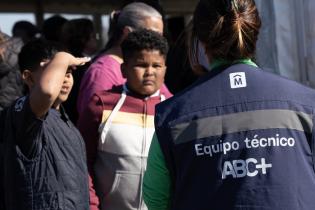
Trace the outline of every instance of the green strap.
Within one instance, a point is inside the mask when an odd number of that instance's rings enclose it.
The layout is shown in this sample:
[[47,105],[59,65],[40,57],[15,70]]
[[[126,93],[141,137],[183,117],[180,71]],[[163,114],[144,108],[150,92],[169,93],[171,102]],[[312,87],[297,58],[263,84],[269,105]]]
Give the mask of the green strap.
[[257,64],[256,64],[250,59],[242,59],[236,60],[232,62],[222,59],[216,59],[218,60],[214,60],[210,65],[210,68],[211,70],[218,67],[225,65],[232,64],[230,65],[237,64],[241,64],[239,63],[243,64],[252,65],[250,66],[258,67]]

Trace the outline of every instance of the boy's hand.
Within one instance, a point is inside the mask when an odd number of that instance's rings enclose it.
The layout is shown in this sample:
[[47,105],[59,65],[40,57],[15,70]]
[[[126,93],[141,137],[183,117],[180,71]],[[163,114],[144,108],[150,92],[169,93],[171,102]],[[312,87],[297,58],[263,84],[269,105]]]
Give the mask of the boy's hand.
[[[62,52],[62,56],[64,56],[64,57],[69,59],[68,66],[73,67],[71,68],[75,69],[75,66],[81,66],[90,61],[92,59],[89,57],[75,57],[68,53],[66,53]],[[47,66],[49,64],[50,60],[46,60],[48,61],[44,61],[40,63],[40,66],[43,67]]]
[[[33,112],[36,116],[40,118],[44,116],[56,101],[56,100],[60,94],[60,91],[63,85],[65,80],[66,74],[69,68],[73,69],[77,66],[83,65],[91,60],[90,58],[86,57],[81,58],[77,58],[70,54],[66,52],[59,52],[50,60],[44,60],[40,64],[44,70],[43,70],[31,91],[30,96],[30,102],[31,108]],[[58,107],[60,104],[60,100],[55,106]]]
[[90,61],[92,59],[89,57],[73,57],[71,54],[71,57],[69,61],[69,66],[73,67],[76,66],[81,66]]

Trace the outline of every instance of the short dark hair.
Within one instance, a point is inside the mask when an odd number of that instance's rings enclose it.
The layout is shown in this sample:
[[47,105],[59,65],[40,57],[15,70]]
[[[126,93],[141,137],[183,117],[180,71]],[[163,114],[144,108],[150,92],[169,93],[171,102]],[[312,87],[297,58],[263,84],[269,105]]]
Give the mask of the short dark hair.
[[128,35],[121,45],[122,52],[123,56],[123,60],[128,60],[128,58],[132,57],[135,52],[138,52],[142,50],[158,50],[165,59],[168,51],[168,44],[166,38],[154,31],[145,29],[141,29],[130,33]]
[[95,32],[93,23],[90,19],[84,18],[77,18],[79,19],[74,19],[70,20],[63,25],[61,35],[61,41],[64,45],[69,51],[69,52],[75,56],[82,57],[82,54],[84,50],[86,44],[90,39],[92,34]]
[[42,33],[43,37],[47,40],[59,42],[60,40],[61,33],[62,27],[68,20],[67,19],[63,17],[58,15],[54,15],[54,16],[44,20],[42,27]]
[[14,37],[18,37],[22,38],[23,42],[25,43],[35,38],[37,33],[39,33],[39,31],[37,27],[35,25],[28,21],[19,21],[15,23],[12,29],[12,34]]
[[25,45],[22,47],[21,51],[18,56],[18,62],[20,69],[21,73],[22,72],[27,69],[34,72],[35,71],[39,68],[41,62],[45,59],[50,59],[58,52],[63,50],[60,44],[59,44],[41,39],[36,39],[34,40],[29,42]]

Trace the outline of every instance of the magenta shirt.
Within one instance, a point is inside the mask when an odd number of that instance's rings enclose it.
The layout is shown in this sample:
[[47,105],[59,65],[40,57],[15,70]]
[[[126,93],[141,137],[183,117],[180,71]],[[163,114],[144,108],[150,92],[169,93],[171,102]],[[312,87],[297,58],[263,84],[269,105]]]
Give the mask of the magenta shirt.
[[[95,93],[100,91],[113,89],[111,87],[124,84],[126,80],[122,75],[120,68],[120,63],[109,55],[104,55],[100,57],[94,62],[93,62],[87,71],[84,75],[81,82],[79,94],[77,104],[78,114],[82,113],[92,97]],[[161,89],[161,93],[167,98],[171,97],[172,95],[164,84]]]

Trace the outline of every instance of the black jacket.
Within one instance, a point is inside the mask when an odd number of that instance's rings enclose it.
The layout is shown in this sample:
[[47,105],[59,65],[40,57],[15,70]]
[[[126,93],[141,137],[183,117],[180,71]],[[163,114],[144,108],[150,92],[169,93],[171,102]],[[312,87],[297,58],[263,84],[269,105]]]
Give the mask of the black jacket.
[[88,173],[86,163],[85,146],[82,138],[79,132],[70,121],[64,112],[50,109],[45,119],[37,119],[32,112],[27,97],[22,97],[13,105],[11,105],[7,113],[5,123],[5,132],[3,158],[4,171],[3,176],[4,197],[6,210],[89,210],[89,205]]

